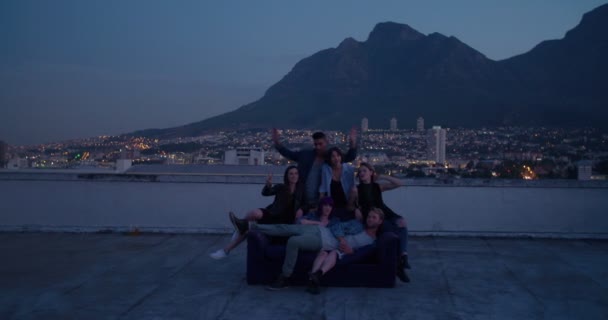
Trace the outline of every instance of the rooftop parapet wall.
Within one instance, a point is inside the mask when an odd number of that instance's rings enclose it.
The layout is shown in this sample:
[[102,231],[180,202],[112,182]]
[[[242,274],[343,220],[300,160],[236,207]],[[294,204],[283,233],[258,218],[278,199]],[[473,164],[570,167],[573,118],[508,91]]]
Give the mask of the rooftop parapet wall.
[[[260,196],[264,175],[149,174],[55,173],[34,174],[1,172],[0,177],[0,231],[126,231],[136,228],[142,231],[167,232],[229,232],[231,227],[226,212],[233,211],[242,217],[249,209],[267,206],[273,199]],[[608,238],[608,187],[606,181],[543,180],[539,181],[473,180],[444,180],[405,180],[407,186],[385,193],[385,200],[389,206],[406,218],[412,235],[467,235],[587,238]],[[275,175],[275,182],[283,178]]]
[[[87,181],[110,182],[144,182],[177,183],[220,183],[243,184],[264,184],[269,173],[273,173],[273,182],[277,183],[282,181],[285,167],[273,166],[268,166],[242,173],[238,170],[223,170],[219,172],[185,172],[173,171],[161,172],[131,171],[123,173],[118,173],[108,170],[87,171],[67,170],[22,170],[16,171],[0,170],[0,181]],[[608,189],[608,180],[573,180],[555,179],[537,180],[485,179],[469,179],[453,178],[447,179],[418,178],[414,179],[403,179],[406,186],[430,187],[494,187],[503,188],[507,187],[522,188],[591,188]]]

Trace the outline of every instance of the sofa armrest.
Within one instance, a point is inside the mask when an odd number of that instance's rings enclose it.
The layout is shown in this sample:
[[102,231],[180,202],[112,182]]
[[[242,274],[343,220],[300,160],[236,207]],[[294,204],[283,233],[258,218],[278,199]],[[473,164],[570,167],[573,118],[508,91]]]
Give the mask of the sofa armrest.
[[270,238],[266,235],[260,232],[254,230],[250,230],[247,237],[248,245],[248,252],[254,252],[263,253],[266,248],[270,245]]
[[343,256],[343,258],[338,260],[336,264],[349,264],[362,262],[368,260],[369,258],[373,258],[377,251],[377,247],[376,243],[375,243],[356,249],[353,254],[348,254]]
[[270,238],[266,235],[254,230],[249,230],[247,238],[248,245],[247,248],[247,280],[248,284],[263,284],[270,283],[276,275],[276,273],[268,271],[270,263],[265,257],[265,253],[270,244]]

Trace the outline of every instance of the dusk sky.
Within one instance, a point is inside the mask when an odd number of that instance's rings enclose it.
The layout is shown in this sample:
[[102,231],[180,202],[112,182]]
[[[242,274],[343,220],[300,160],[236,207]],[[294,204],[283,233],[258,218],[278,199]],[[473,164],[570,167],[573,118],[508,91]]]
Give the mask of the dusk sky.
[[320,50],[336,46],[347,36],[363,42],[376,23],[387,21],[405,23],[425,34],[435,32],[454,36],[492,59],[499,60],[528,51],[541,41],[562,38],[566,32],[578,24],[583,14],[606,2],[606,0],[573,0],[351,1],[125,1],[3,0],[0,6],[0,139],[12,144],[30,144],[101,135],[114,135],[147,128],[162,128],[195,122],[236,108],[260,98],[268,87],[281,79],[299,60]]

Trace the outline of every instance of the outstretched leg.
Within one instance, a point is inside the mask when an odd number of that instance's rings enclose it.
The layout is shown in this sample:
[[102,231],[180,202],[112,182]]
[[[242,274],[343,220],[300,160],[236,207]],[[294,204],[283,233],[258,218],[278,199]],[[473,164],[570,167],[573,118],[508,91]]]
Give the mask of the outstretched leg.
[[410,282],[409,278],[405,271],[406,268],[409,268],[409,265],[407,251],[407,226],[404,219],[399,216],[389,220],[385,220],[383,226],[384,231],[388,232],[392,232],[398,235],[400,242],[400,251],[401,253],[398,259],[396,269],[397,273],[397,277],[403,282]]
[[400,245],[402,253],[402,255],[407,255],[408,232],[407,224],[404,218],[399,218],[396,220],[396,224],[398,229],[400,241]]
[[[222,249],[220,249],[210,254],[210,257],[214,259],[222,259],[227,257],[230,252],[243,242],[246,238],[246,234],[240,234],[235,224],[234,226],[236,230],[232,237],[230,242]],[[263,211],[260,209],[253,209],[246,214],[244,219],[248,221],[255,221],[260,220],[263,216]]]
[[[234,249],[243,242],[246,238],[246,234],[242,234],[244,235],[237,235],[238,236],[232,238],[230,243],[224,247],[224,250],[227,255],[231,250],[233,250]],[[263,216],[263,211],[260,209],[253,209],[246,214],[244,219],[250,221],[255,221],[260,220]],[[238,229],[237,231],[236,229],[237,233],[238,234]]]
[[286,277],[290,277],[295,267],[298,256],[299,250],[310,250],[308,251],[318,250],[322,248],[321,238],[318,232],[310,232],[304,234],[290,237],[287,242],[285,258],[282,269],[282,274]]
[[311,273],[315,273],[317,271],[321,268],[321,266],[327,257],[328,253],[327,251],[323,250],[321,250],[318,254],[313,263],[313,267],[312,268]]
[[246,239],[246,233],[245,235],[241,235],[236,232],[236,236],[233,236],[230,243],[227,244],[223,249],[226,254],[228,254],[239,245]]
[[[293,272],[298,256],[299,251],[302,250],[316,251],[322,249],[322,243],[318,228],[303,229],[301,234],[290,237],[287,242],[285,254],[285,258],[282,269],[282,272],[274,283],[266,288],[270,290],[278,290],[287,286],[288,280]],[[275,226],[290,226],[288,225],[272,225]]]
[[255,221],[260,220],[263,216],[263,212],[262,210],[258,208],[259,209],[254,209],[250,211],[245,215],[244,219],[248,220],[249,221]]
[[275,224],[271,225],[261,224],[253,224],[251,229],[272,236],[296,236],[304,234],[314,233],[318,234],[319,230],[317,226],[313,225],[305,225]]
[[329,257],[336,252],[332,251],[330,252],[323,250],[321,250],[314,261],[312,270],[309,276],[309,283],[307,291],[312,294],[320,294],[320,280],[322,276],[325,272],[323,269]]
[[326,259],[324,260],[322,265],[321,268],[322,273],[325,274],[334,267],[337,261],[338,252],[337,250],[333,250],[328,254]]

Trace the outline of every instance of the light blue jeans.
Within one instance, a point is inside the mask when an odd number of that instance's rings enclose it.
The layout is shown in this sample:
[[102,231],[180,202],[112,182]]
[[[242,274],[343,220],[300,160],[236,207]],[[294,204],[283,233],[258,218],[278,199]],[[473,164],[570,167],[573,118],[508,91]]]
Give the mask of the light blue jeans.
[[288,236],[289,238],[287,242],[285,258],[282,269],[282,273],[285,277],[289,277],[293,272],[298,256],[299,250],[317,251],[322,248],[321,234],[318,226],[314,225],[302,225],[280,224],[270,225],[254,224],[251,229],[272,236]]

